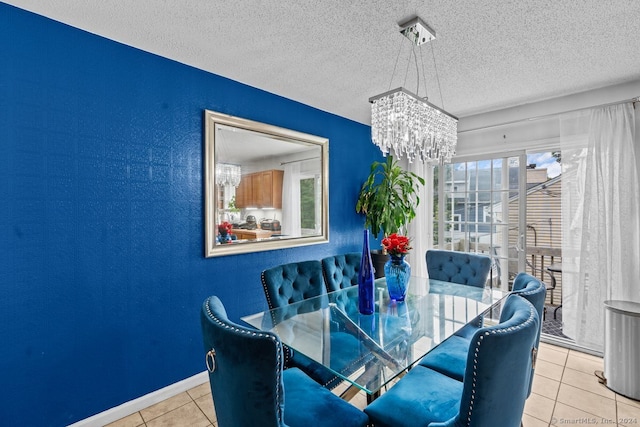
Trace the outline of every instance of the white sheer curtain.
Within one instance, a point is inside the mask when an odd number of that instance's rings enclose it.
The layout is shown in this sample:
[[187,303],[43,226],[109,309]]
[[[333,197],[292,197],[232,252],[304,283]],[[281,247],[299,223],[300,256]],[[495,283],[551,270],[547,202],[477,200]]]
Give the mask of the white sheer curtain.
[[296,237],[301,236],[301,222],[300,181],[300,163],[295,162],[284,164],[283,187],[283,197],[281,233],[284,235]]
[[425,179],[425,185],[420,187],[420,202],[416,209],[416,216],[412,222],[408,225],[407,235],[411,238],[411,243],[413,248],[407,257],[407,261],[411,266],[411,276],[428,277],[425,258],[426,251],[432,246],[433,238],[432,234],[433,226],[433,220],[432,216],[433,208],[433,191],[432,187],[433,179],[433,166],[428,163],[424,163],[418,160],[410,164],[404,159],[403,166],[407,170],[415,173],[419,176]]
[[640,301],[640,188],[637,166],[638,138],[636,134],[633,104],[627,103],[565,114],[560,117],[562,165],[562,188],[563,268],[562,278],[563,290],[563,333],[582,346],[602,352],[604,345],[604,300],[613,299]]

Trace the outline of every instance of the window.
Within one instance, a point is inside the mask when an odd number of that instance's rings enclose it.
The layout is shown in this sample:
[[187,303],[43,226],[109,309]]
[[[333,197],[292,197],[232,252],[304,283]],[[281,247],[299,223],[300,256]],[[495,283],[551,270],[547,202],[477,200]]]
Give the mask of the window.
[[461,231],[461,227],[460,224],[462,217],[462,215],[460,214],[453,214],[452,217],[453,219],[452,223],[452,227],[453,231]]
[[510,283],[519,271],[526,271],[544,280],[550,280],[544,267],[561,259],[561,233],[560,152],[551,150],[541,150],[540,152],[514,153],[502,158],[475,158],[437,167],[434,171],[434,219],[434,246],[451,250],[484,253],[493,258],[492,285],[499,286]]
[[309,235],[316,234],[319,226],[321,213],[319,207],[321,206],[320,201],[321,196],[318,183],[320,178],[317,174],[313,176],[304,176],[300,181],[300,197],[301,219],[301,227],[303,235]]
[[436,166],[434,173],[434,188],[436,193],[434,199],[434,247],[458,251],[483,253],[492,257],[494,265],[491,277],[492,285],[506,288],[509,280],[508,269],[509,262],[518,264],[518,254],[509,250],[516,247],[520,238],[521,220],[524,210],[524,204],[517,201],[522,187],[521,179],[526,161],[525,155],[521,153],[505,157],[461,160],[451,164]]

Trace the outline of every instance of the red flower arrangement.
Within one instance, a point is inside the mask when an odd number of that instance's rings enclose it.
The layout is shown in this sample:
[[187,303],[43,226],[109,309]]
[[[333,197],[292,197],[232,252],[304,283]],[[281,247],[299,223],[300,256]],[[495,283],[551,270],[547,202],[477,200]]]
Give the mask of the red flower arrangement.
[[398,233],[394,233],[382,239],[382,244],[385,250],[391,255],[406,255],[412,248],[410,245],[410,241],[408,237],[401,235],[396,234]]
[[218,230],[221,235],[224,235],[231,234],[231,229],[232,231],[233,226],[232,224],[226,221],[218,225]]

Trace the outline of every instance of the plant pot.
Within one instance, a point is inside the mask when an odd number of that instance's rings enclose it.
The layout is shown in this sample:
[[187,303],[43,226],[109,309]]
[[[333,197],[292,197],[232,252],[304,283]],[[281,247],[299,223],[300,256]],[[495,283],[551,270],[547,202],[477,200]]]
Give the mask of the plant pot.
[[390,258],[389,254],[385,254],[380,250],[372,250],[371,253],[372,261],[374,269],[374,278],[376,279],[384,277],[385,273],[384,272],[384,268],[385,264]]

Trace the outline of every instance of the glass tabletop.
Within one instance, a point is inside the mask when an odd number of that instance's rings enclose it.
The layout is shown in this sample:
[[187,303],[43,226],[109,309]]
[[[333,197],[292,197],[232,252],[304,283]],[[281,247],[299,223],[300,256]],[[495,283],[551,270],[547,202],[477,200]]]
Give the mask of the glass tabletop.
[[491,315],[491,308],[496,306],[509,293],[496,289],[480,288],[424,278],[411,277],[405,302],[399,302],[389,299],[384,278],[376,280],[375,296],[376,312],[371,315],[361,315],[358,310],[358,287],[354,286],[242,318],[247,323],[256,328],[276,333],[284,344],[320,363],[356,387],[370,394],[375,394],[390,381],[402,373],[440,343],[476,318],[481,317],[489,323],[500,314]]

